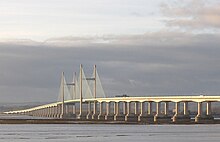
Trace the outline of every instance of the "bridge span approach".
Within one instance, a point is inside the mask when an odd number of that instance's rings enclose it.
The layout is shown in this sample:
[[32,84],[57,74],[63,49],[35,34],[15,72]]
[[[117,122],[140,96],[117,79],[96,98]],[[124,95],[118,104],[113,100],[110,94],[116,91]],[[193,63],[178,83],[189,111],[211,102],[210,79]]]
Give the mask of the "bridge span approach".
[[[156,123],[183,122],[183,123],[192,121],[192,116],[189,104],[197,104],[196,108],[197,112],[196,116],[194,117],[194,121],[200,123],[206,123],[211,122],[215,119],[212,114],[212,109],[211,104],[214,102],[220,102],[220,96],[205,96],[201,95],[197,96],[165,96],[131,97],[126,96],[122,97],[105,97],[105,96],[95,65],[93,74],[91,78],[86,77],[83,71],[82,65],[80,65],[80,72],[78,80],[75,76],[72,83],[66,83],[64,73],[62,73],[61,83],[59,99],[57,102],[49,104],[39,106],[27,109],[14,111],[4,112],[7,114],[21,114],[34,116],[58,118],[63,119],[63,118],[68,119],[100,121],[122,121],[133,122],[152,123]],[[170,104],[174,104],[174,109],[170,111]],[[205,103],[206,107],[203,107]]]

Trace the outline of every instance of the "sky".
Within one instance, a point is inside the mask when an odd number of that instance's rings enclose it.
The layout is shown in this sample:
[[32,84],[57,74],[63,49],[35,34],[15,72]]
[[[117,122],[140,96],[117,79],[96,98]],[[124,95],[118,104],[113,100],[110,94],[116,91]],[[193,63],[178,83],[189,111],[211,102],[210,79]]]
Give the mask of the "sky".
[[83,64],[86,74],[90,75],[93,69],[93,65],[96,64],[106,95],[110,97],[115,95],[126,94],[132,96],[188,95],[197,95],[201,94],[214,95],[220,95],[220,40],[220,0],[103,0],[5,0],[1,0],[0,7],[0,102],[51,102],[56,101],[58,96],[61,73],[64,71],[68,81],[71,81],[73,72],[79,72],[79,65]]

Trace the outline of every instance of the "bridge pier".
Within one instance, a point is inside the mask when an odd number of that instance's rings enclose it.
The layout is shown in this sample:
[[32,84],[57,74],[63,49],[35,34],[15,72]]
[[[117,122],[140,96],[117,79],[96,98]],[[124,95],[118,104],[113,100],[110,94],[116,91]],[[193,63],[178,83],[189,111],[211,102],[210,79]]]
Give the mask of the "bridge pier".
[[[83,111],[84,110],[80,110],[79,114],[77,116],[76,114],[76,119],[79,120],[84,120],[82,121],[86,120],[87,116]],[[82,104],[81,103],[81,105],[82,105]],[[81,107],[82,109],[82,106]]]
[[35,116],[40,117],[40,110],[38,109],[32,114]]
[[146,122],[147,115],[145,113],[144,115],[145,107],[145,103],[144,102],[140,102],[140,115],[138,117],[138,121],[142,122]]
[[56,118],[57,118],[58,110],[57,106],[53,106],[53,116],[51,117]]
[[41,117],[44,117],[44,113],[45,113],[43,108],[42,110],[41,108]]
[[201,122],[203,120],[202,115],[202,102],[198,102],[197,105],[197,116],[195,118],[195,122]]
[[41,112],[40,117],[44,117],[44,112],[45,114],[44,109],[45,108],[41,108],[40,110]]
[[32,116],[40,116],[38,114],[38,110],[34,110],[33,112],[32,110]]
[[76,119],[81,120],[86,120],[86,115],[84,114],[78,114]]
[[100,102],[100,106],[99,109],[100,107],[100,112],[98,116],[98,120],[103,120],[101,121],[105,120],[105,116],[103,112],[103,102]]
[[134,121],[138,122],[139,110],[139,102],[137,101],[135,102],[134,103],[134,107],[135,111],[134,112]]
[[128,102],[127,105],[127,115],[125,117],[125,121],[130,122],[137,122],[138,121],[138,117],[135,113],[138,113],[137,112],[137,108],[138,110],[137,106],[138,107],[136,103],[135,106],[135,112],[134,114],[131,114],[131,102]]
[[198,107],[197,108],[198,112],[196,117],[195,118],[195,122],[200,123],[212,123],[214,120],[214,118],[211,114],[211,102],[207,102],[206,107],[206,113],[204,116],[202,113],[202,102],[198,102]]
[[88,112],[87,117],[86,115],[87,120],[92,120],[91,105],[91,102],[88,102]]
[[117,121],[124,121],[125,119],[124,115],[120,113],[120,102],[114,102],[114,110],[115,114],[114,112],[115,116],[114,114],[114,120]]
[[141,102],[140,105],[140,115],[138,117],[138,121],[144,123],[148,123],[149,124],[154,122],[154,116],[152,114],[152,102],[148,102],[148,113],[145,113],[145,102]]
[[47,112],[46,117],[50,117],[51,112],[50,107],[45,108],[47,109]]
[[43,117],[47,117],[47,112],[48,114],[47,109],[48,108],[44,108],[43,111]]
[[60,118],[61,118],[62,110],[62,108],[60,104],[58,104],[57,107],[57,116],[55,117]]
[[154,118],[152,110],[152,103],[154,102],[148,102],[148,109],[147,107],[148,111],[147,109],[146,123],[150,123],[148,124],[154,123]]
[[105,120],[109,121],[113,121],[114,119],[114,115],[112,115],[110,109],[111,111],[111,102],[106,102],[106,111]]
[[73,113],[73,104],[66,104],[66,107],[65,110],[66,108],[65,115],[66,118],[70,118],[74,119],[75,117],[75,115]]
[[207,107],[206,114],[209,119],[214,120],[214,117],[212,116],[211,103],[212,102],[207,102],[206,107]]
[[43,117],[42,114],[42,109],[38,109],[38,117]]
[[95,100],[94,102],[93,106],[94,104],[93,108],[93,112],[92,119],[94,120],[98,120],[97,107],[97,102]]
[[154,117],[154,122],[156,123],[160,123],[158,124],[163,123],[170,123],[171,122],[171,118],[168,114],[169,106],[169,102],[165,102],[164,107],[164,112],[166,113],[162,114],[161,113],[161,102],[157,102],[156,105],[156,115]]
[[183,110],[184,108],[183,113],[183,115],[180,114],[180,102],[176,102],[175,107],[175,114],[172,119],[173,119],[173,122],[178,123],[188,123],[192,120],[191,119],[188,113],[188,102],[184,102]]
[[53,117],[51,118],[55,117],[56,112],[56,108],[57,107],[53,106],[51,108],[51,116],[49,117]]

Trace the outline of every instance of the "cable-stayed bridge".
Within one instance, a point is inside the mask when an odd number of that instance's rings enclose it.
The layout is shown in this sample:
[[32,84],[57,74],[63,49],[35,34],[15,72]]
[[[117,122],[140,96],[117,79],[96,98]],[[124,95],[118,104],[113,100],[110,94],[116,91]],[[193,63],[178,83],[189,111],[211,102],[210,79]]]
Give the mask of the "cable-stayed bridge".
[[[201,95],[197,96],[168,96],[146,97],[132,97],[126,96],[110,97],[106,97],[98,74],[96,68],[95,64],[93,73],[91,77],[87,77],[84,73],[82,65],[80,65],[80,70],[78,78],[75,72],[72,83],[67,83],[63,73],[62,72],[61,82],[58,100],[57,102],[23,110],[4,112],[7,114],[21,114],[41,117],[64,118],[80,120],[84,120],[111,121],[125,121],[132,122],[155,123],[183,122],[183,123],[192,121],[192,117],[190,112],[189,105],[193,103],[197,105],[197,113],[194,121],[201,123],[213,122],[214,118],[212,114],[212,102],[220,102],[220,96],[205,96]],[[169,104],[175,103],[175,106],[173,110],[170,110]]]

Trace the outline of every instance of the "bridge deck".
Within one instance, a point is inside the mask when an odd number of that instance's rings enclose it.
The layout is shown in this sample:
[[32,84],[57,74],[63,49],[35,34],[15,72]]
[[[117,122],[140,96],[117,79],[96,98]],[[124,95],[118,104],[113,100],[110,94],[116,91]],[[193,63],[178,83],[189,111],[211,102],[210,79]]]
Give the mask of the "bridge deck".
[[[103,98],[99,98],[83,99],[83,101],[84,103],[89,102],[95,102],[93,101],[102,102],[219,102],[220,100],[220,96],[205,96],[201,95],[199,96],[164,96],[140,97],[119,97]],[[56,106],[62,103],[63,102],[57,102],[55,103],[54,103],[43,105],[36,107],[28,109],[23,110],[4,112],[7,113],[16,113],[27,112],[41,109],[51,107]],[[71,100],[65,101],[65,104],[71,103],[75,103],[80,102],[80,99],[73,99],[75,100]]]

